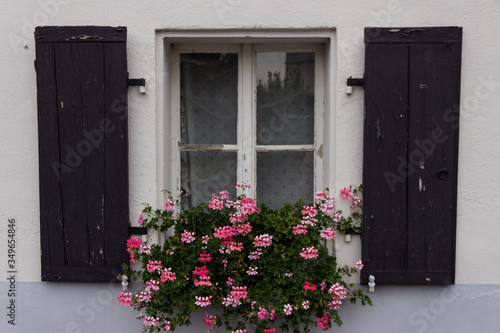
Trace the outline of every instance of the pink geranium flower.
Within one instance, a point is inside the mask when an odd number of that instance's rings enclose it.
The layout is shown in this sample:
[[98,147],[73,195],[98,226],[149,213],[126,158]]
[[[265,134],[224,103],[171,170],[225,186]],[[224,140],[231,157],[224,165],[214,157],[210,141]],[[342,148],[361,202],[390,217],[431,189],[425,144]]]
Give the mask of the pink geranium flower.
[[116,296],[119,302],[122,306],[128,306],[130,307],[132,303],[131,293],[125,293],[122,291],[119,292],[121,293],[117,296]]
[[183,230],[185,231],[181,234],[181,241],[185,243],[190,243],[195,240],[194,233],[195,232],[188,232],[187,230]]
[[350,199],[352,194],[352,189],[349,187],[345,187],[341,189],[340,192],[341,197],[346,199]]
[[195,304],[201,307],[206,307],[210,305],[211,305],[211,301],[212,296],[200,297],[202,296],[195,296],[196,301]]
[[306,249],[302,248],[302,253],[299,255],[306,259],[316,259],[318,256],[317,252],[319,251],[313,247],[309,247]]
[[254,245],[257,247],[268,247],[272,245],[272,242],[273,236],[271,236],[267,234],[265,234],[255,237],[254,241]]
[[326,228],[328,229],[323,229],[320,234],[322,238],[329,239],[335,239],[336,231],[335,231],[330,228]]

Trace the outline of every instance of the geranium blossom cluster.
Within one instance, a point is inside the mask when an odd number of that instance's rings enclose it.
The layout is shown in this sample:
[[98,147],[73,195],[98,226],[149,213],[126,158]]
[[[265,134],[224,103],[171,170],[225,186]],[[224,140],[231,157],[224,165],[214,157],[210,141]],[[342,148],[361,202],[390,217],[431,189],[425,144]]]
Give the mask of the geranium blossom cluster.
[[248,295],[247,288],[246,286],[233,286],[232,288],[231,295],[233,298],[238,300],[242,299],[246,299]]
[[316,290],[316,285],[314,284],[309,283],[311,282],[305,282],[304,288],[307,292],[307,290],[312,290],[312,291]]
[[206,254],[201,253],[199,258],[197,259],[201,262],[205,262],[205,261],[209,262],[213,259],[212,258],[210,253]]
[[345,199],[350,199],[352,195],[352,188],[348,187],[345,187],[340,190],[340,196]]
[[328,314],[325,313],[323,317],[319,318],[318,317],[318,322],[317,327],[323,327],[323,329],[321,330],[325,331],[329,329],[330,322],[331,318]]
[[316,192],[315,199],[320,205],[320,209],[323,213],[328,214],[332,214],[335,210],[335,204],[334,197],[332,196],[326,195],[328,194],[324,191],[318,191],[320,192]]
[[236,251],[241,252],[243,249],[243,244],[240,242],[235,242],[232,237],[229,237],[224,239],[219,250],[220,253],[225,253],[229,254],[233,251]]
[[305,225],[297,225],[293,227],[293,231],[291,232],[295,235],[302,234],[307,234],[307,226]]
[[257,269],[259,268],[257,267],[248,267],[247,274],[250,275],[257,275],[258,273]]
[[222,302],[224,306],[229,307],[236,307],[240,305],[241,305],[241,301],[238,299],[233,298],[230,294],[229,296],[225,297]]
[[271,236],[267,234],[265,234],[255,237],[254,241],[254,245],[257,247],[268,247],[272,245],[272,242],[273,236]]
[[210,276],[208,276],[209,271],[206,269],[206,265],[202,267],[195,267],[195,271],[194,269],[193,274],[195,276],[199,276],[199,279],[195,278],[194,281],[194,285],[197,286],[210,286],[212,285],[210,281]]
[[328,229],[323,229],[320,234],[321,237],[327,239],[335,239],[336,231],[335,231],[330,228],[326,228]]
[[162,268],[162,262],[160,261],[155,261],[149,260],[147,266],[147,271],[150,273],[157,270],[160,271]]
[[165,268],[162,272],[160,279],[162,283],[165,283],[167,281],[175,281],[176,277],[176,273],[172,272],[171,269],[172,268]]
[[203,297],[199,296],[195,296],[196,301],[195,304],[201,307],[206,307],[212,304],[211,303],[212,296],[207,296]]
[[328,291],[329,294],[332,294],[333,298],[332,299],[328,305],[330,309],[335,310],[339,309],[340,305],[343,303],[340,301],[346,297],[346,288],[338,283],[337,283],[333,285],[332,285]]
[[150,316],[146,316],[144,320],[144,325],[147,326],[152,326],[157,327],[159,324],[159,318]]
[[127,240],[127,251],[129,252],[130,256],[130,260],[133,264],[134,263],[138,260],[135,259],[133,249],[136,248],[140,248],[142,245],[142,240],[139,238],[135,238],[132,236],[131,238]]
[[168,211],[169,210],[174,210],[176,205],[176,203],[172,200],[170,199],[165,202],[165,205],[164,209]]
[[318,250],[313,247],[309,247],[307,248],[303,248],[301,254],[299,255],[306,259],[316,259],[318,256]]
[[301,223],[305,225],[308,225],[315,226],[317,222],[316,216],[318,212],[315,206],[304,206],[302,211],[303,217]]
[[205,312],[205,317],[204,315],[203,320],[208,327],[214,327],[216,323],[215,324],[216,316],[214,315],[207,315],[209,314]]
[[136,295],[137,301],[139,303],[147,303],[151,301],[151,292],[148,290],[144,290],[146,291],[141,291],[140,293]]
[[258,318],[261,320],[265,320],[267,319],[271,320],[271,321],[275,319],[275,310],[269,311],[266,309],[260,306],[258,314]]
[[260,259],[261,254],[262,256],[262,251],[260,249],[256,249],[258,250],[251,252],[248,256],[248,258],[252,260],[256,260]]
[[151,252],[151,246],[149,246],[141,245],[139,249],[139,253],[141,254],[145,253],[143,254],[150,254]]
[[151,281],[147,281],[146,284],[147,285],[146,288],[148,290],[158,291],[159,289],[159,281],[153,280],[149,280]]
[[190,243],[196,239],[194,236],[194,232],[188,232],[186,229],[182,234],[181,241],[186,243]]
[[128,293],[121,291],[120,290],[120,294],[117,296],[116,296],[119,302],[122,306],[128,306],[130,307],[132,303],[131,293],[130,292]]

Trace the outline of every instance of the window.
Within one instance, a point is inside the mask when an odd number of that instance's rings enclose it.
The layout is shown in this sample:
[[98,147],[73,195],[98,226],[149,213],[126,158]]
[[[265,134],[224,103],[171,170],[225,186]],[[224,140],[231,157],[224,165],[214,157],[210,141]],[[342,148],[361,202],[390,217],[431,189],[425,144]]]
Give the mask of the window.
[[209,200],[212,194],[227,189],[234,198],[237,193],[233,185],[237,182],[245,182],[255,185],[251,194],[270,207],[275,208],[302,198],[312,201],[314,191],[322,187],[323,160],[318,151],[322,148],[323,132],[323,47],[318,44],[174,44],[170,53],[171,87],[172,94],[170,108],[172,141],[171,139],[172,173],[177,189],[190,195],[186,205],[195,205]]

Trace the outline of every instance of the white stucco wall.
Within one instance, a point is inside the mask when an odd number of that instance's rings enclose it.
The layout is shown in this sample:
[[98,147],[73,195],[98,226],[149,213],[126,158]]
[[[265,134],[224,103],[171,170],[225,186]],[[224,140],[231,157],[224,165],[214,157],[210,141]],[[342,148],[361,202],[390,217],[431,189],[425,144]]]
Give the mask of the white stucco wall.
[[[337,47],[333,81],[338,86],[331,97],[335,129],[331,138],[335,167],[330,188],[361,182],[363,92],[357,88],[351,96],[345,94],[345,81],[348,76],[362,77],[364,65],[364,46],[362,34],[364,26],[421,26],[454,25],[463,26],[462,97],[460,138],[456,280],[457,284],[496,284],[500,275],[500,228],[499,224],[500,168],[500,93],[500,45],[498,41],[500,10],[500,2],[495,0],[405,1],[401,0],[343,1],[240,0],[176,1],[170,0],[134,1],[21,0],[0,2],[2,37],[0,41],[0,108],[2,116],[0,123],[0,173],[1,177],[0,210],[0,272],[6,272],[6,226],[8,217],[17,217],[18,281],[40,281],[37,117],[35,75],[33,61],[35,57],[33,32],[35,25],[122,25],[128,27],[128,66],[131,78],[145,77],[147,81],[147,95],[140,95],[136,89],[129,89],[130,188],[131,219],[135,220],[144,202],[155,203],[160,189],[157,182],[157,156],[155,72],[155,29],[287,29],[336,28]],[[351,264],[360,257],[359,239],[349,244],[338,241],[339,261]],[[0,273],[0,281],[5,281],[6,275]]]

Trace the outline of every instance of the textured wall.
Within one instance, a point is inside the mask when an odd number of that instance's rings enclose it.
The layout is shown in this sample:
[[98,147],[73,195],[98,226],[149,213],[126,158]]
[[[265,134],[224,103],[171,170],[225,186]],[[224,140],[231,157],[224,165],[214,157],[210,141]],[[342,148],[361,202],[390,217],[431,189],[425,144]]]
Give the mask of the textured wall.
[[[128,57],[130,77],[146,77],[148,94],[140,96],[135,88],[129,93],[130,163],[130,208],[132,217],[139,215],[142,202],[155,203],[162,186],[157,184],[157,157],[155,75],[155,29],[284,29],[337,28],[337,53],[332,80],[338,86],[333,94],[331,111],[335,126],[329,134],[335,168],[330,168],[330,188],[361,182],[363,93],[357,88],[350,97],[344,93],[346,77],[362,77],[364,62],[363,26],[418,26],[457,25],[464,27],[462,74],[462,98],[460,140],[456,283],[461,284],[496,284],[500,275],[500,229],[498,225],[500,185],[499,169],[500,121],[500,65],[497,22],[500,18],[500,2],[493,0],[403,1],[393,0],[351,1],[231,0],[185,1],[163,0],[140,1],[120,0],[97,1],[93,0],[19,0],[0,3],[2,38],[0,42],[0,68],[3,78],[0,84],[0,161],[1,187],[0,202],[0,281],[6,281],[6,222],[8,217],[18,218],[17,238],[18,281],[39,281],[40,277],[36,89],[35,85],[33,29],[37,25],[124,25],[128,27]],[[39,311],[51,304],[61,311],[56,318],[65,318],[64,302],[74,301],[76,295],[96,292],[96,286],[69,287],[65,284],[26,284],[26,293],[20,289],[20,297],[28,297],[29,293],[47,296],[56,293],[60,298],[56,306],[52,297],[40,298],[39,303],[30,305]],[[387,302],[394,296],[412,307],[404,293],[430,293],[428,288],[403,288],[379,289],[381,302]],[[360,246],[358,240],[346,245],[341,239],[337,244],[340,261],[351,264],[360,257]],[[122,324],[130,315],[121,315],[123,309],[109,310]],[[2,290],[0,301],[1,308],[6,295]],[[58,328],[49,332],[64,331]]]
[[[365,332],[386,333],[464,333],[477,332],[492,333],[497,332],[500,325],[500,318],[497,314],[500,303],[500,289],[498,285],[456,285],[448,287],[439,287],[431,286],[426,288],[393,286],[376,287],[376,292],[370,295],[375,305],[371,307],[347,304],[341,307],[340,314],[344,323],[341,328],[335,326],[327,332],[346,333],[360,333]],[[118,284],[93,284],[21,282],[18,286],[19,293],[16,326],[8,325],[2,312],[2,320],[0,320],[0,332],[76,333],[102,333],[106,332],[127,333],[140,333],[142,328],[141,321],[134,319],[138,313],[129,308],[118,305],[115,296],[120,289]],[[208,330],[202,320],[205,311],[211,314],[215,313],[214,309],[208,308],[192,315],[193,325],[175,331],[181,333],[202,333]],[[0,289],[3,296],[6,283],[1,282]],[[316,328],[315,333],[324,332]],[[133,284],[131,289],[140,287]]]

